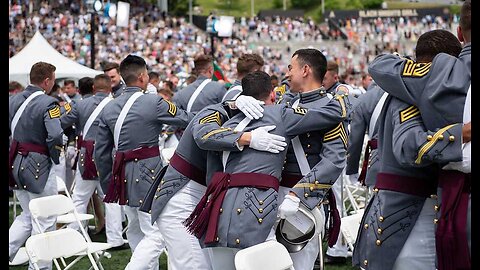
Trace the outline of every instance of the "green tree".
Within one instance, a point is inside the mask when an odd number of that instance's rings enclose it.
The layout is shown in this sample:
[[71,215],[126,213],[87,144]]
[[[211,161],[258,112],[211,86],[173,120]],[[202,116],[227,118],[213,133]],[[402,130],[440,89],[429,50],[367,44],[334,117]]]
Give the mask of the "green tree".
[[273,6],[275,9],[279,9],[283,8],[283,0],[273,0]]
[[[293,8],[301,8],[299,9],[311,7],[316,4],[318,4],[318,0],[291,0],[291,4]],[[283,7],[283,4],[282,5]]]
[[381,8],[381,3],[382,5],[383,0],[362,0],[364,8],[367,9],[376,9]]
[[[176,16],[183,16],[188,14],[189,6],[189,0],[168,0],[168,5],[169,13],[171,13]],[[195,0],[192,0],[192,6],[195,6]]]

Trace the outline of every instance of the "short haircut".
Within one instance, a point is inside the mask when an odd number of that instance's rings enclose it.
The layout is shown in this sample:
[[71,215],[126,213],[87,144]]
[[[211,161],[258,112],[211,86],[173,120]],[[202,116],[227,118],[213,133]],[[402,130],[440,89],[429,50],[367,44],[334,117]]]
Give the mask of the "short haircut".
[[120,67],[118,63],[112,62],[109,62],[105,63],[103,70],[105,72],[109,71],[113,69],[116,69],[118,73],[119,71],[120,73],[119,67]]
[[105,74],[100,74],[95,76],[94,81],[95,90],[100,90],[98,89],[104,90],[111,89],[111,80],[109,76]]
[[187,85],[193,83],[197,78],[197,76],[193,74],[191,75],[187,78],[185,82],[186,82]]
[[64,80],[64,86],[68,85],[72,85],[75,86],[75,81],[70,79],[66,79],[68,80]]
[[212,56],[208,55],[202,54],[197,56],[196,56],[194,60],[194,67],[195,71],[197,74],[202,72],[206,70],[211,66],[213,66],[213,60]]
[[463,32],[470,31],[471,31],[471,2],[470,0],[466,0],[462,6],[461,8],[460,15],[460,19],[459,24]]
[[47,78],[52,78],[54,73],[56,69],[56,67],[51,64],[44,62],[36,62],[32,67],[30,71],[30,82],[33,84],[40,84]]
[[138,56],[133,55],[129,55],[121,62],[120,67],[120,74],[124,80],[127,85],[128,86],[137,81],[139,75],[145,70],[147,66],[145,60],[142,58]]
[[271,80],[278,80],[278,77],[276,75],[272,75],[270,76]]
[[457,57],[462,49],[461,43],[454,34],[446,30],[440,29],[429,31],[420,36],[415,49],[416,59],[417,62],[431,62],[438,53],[445,53]]
[[264,61],[262,57],[259,55],[254,53],[252,54],[244,54],[239,57],[236,65],[238,76],[243,76],[260,68],[264,66]]
[[159,77],[160,77],[158,72],[156,72],[152,71],[148,73],[150,80],[153,79],[159,79]]
[[326,58],[323,53],[316,49],[310,48],[305,49],[300,49],[294,52],[292,58],[296,56],[298,61],[301,66],[306,65],[310,66],[312,70],[313,76],[315,80],[320,82],[323,81],[327,68],[327,62]]
[[271,93],[273,89],[271,83],[270,76],[266,73],[262,71],[257,71],[246,74],[243,78],[241,82],[243,90],[241,95],[251,96],[259,100],[265,100]]
[[79,93],[82,95],[90,94],[93,93],[93,85],[94,81],[93,78],[89,77],[84,77],[80,79],[79,79],[78,83]]
[[339,72],[339,65],[334,61],[328,61],[327,64],[327,71],[334,72],[332,73],[338,74]]
[[16,81],[10,81],[9,84],[9,92],[11,92],[17,90],[17,89],[24,90],[24,89],[23,85]]

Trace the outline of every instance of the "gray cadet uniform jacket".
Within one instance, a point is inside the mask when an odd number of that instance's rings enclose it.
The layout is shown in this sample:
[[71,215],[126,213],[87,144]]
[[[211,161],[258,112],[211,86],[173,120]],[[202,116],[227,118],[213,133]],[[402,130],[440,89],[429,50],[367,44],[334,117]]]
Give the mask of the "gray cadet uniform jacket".
[[[282,173],[282,180],[279,185],[286,187],[293,188],[293,190],[305,205],[311,209],[317,206],[323,199],[325,194],[336,180],[344,168],[348,134],[346,121],[338,123],[332,127],[316,131],[312,131],[299,135],[300,142],[311,170],[307,175],[302,175],[292,144],[289,145]],[[299,106],[309,109],[321,108],[331,101],[323,90],[315,90],[307,93],[300,93],[289,102],[292,104],[299,100]],[[346,117],[347,113],[346,108],[342,108],[342,114]],[[338,94],[337,98],[344,98]]]
[[[194,181],[202,185],[206,186],[207,158],[208,152],[199,148],[194,139],[201,133],[201,129],[205,128],[212,129],[217,129],[230,118],[228,113],[229,107],[220,104],[211,105],[198,112],[185,129],[183,134],[162,180],[152,202],[151,209],[152,224],[156,221],[159,216],[170,199],[190,181]],[[210,178],[214,171],[224,171],[219,157],[216,168],[210,168]],[[209,166],[213,165],[211,161]]]
[[[146,148],[153,150],[158,150],[158,135],[161,131],[163,124],[169,124],[185,128],[194,115],[177,108],[174,104],[156,95],[142,95],[135,101],[127,114],[120,133],[118,145],[115,156],[119,156],[119,152],[125,153]],[[95,161],[102,187],[107,196],[112,196],[109,187],[112,178],[112,170],[114,163],[111,152],[114,148],[114,127],[120,113],[127,100],[136,92],[141,90],[136,87],[126,87],[124,93],[107,104],[98,117],[98,129],[95,141]],[[158,175],[161,169],[161,161],[158,153],[151,157],[128,160],[126,156],[124,161],[125,176],[125,194],[120,194],[120,204],[126,204],[132,207],[138,207],[153,181]],[[126,201],[121,200],[123,195]]]
[[[60,119],[63,130],[64,129],[74,125],[78,131],[79,135],[82,132],[88,119],[93,112],[102,100],[106,98],[110,98],[107,93],[98,92],[94,96],[90,95],[74,104],[70,112],[61,116]],[[94,141],[97,133],[98,125],[98,116],[93,122],[87,134],[82,134],[82,141]],[[85,168],[85,163],[82,161],[85,157],[86,148],[82,146],[79,150],[79,156],[78,168],[83,176]],[[98,177],[93,177],[95,178],[90,179],[82,178],[85,180],[98,180]]]
[[[346,174],[348,175],[357,174],[359,170],[359,162],[361,157],[365,132],[369,133],[370,121],[373,113],[380,99],[385,92],[377,85],[372,85],[367,92],[359,97],[357,106],[355,108],[350,126],[349,143],[347,151],[347,159]],[[366,186],[374,186],[379,167],[378,156],[377,149],[372,148],[370,151],[365,179]],[[378,117],[372,133],[373,137],[368,139],[378,141],[379,118]]]
[[[226,91],[224,85],[218,82],[211,81],[204,87],[198,95],[193,104],[190,111],[194,113],[199,111],[207,106],[215,104],[220,103]],[[176,92],[172,100],[178,107],[179,109],[186,110],[189,101],[191,97],[195,91],[199,86],[207,77],[201,75],[192,83],[181,90]]]
[[[58,164],[63,141],[62,139],[63,131],[60,125],[60,108],[56,99],[45,94],[36,97],[27,105],[16,126],[12,139],[18,143],[18,147],[15,152],[15,145],[11,145],[10,152],[11,159],[16,155],[12,162],[11,167],[14,180],[12,187],[26,190],[33,193],[41,193],[43,190],[47,181],[52,163]],[[9,98],[9,133],[12,134],[11,124],[15,114],[26,99],[32,94],[37,91],[44,91],[40,88],[33,85],[28,85],[25,90]],[[33,143],[33,148],[41,148],[41,152],[31,148]]]
[[[238,187],[226,187],[226,194],[223,201],[213,199],[213,205],[221,206],[220,212],[211,211],[210,221],[218,222],[218,226],[213,223],[209,222],[207,232],[195,236],[200,237],[202,246],[215,247],[245,248],[265,241],[276,219],[278,190],[284,160],[286,155],[286,150],[276,154],[259,151],[246,147],[240,152],[235,143],[243,133],[234,130],[238,123],[246,117],[240,113],[228,121],[221,127],[210,131],[206,130],[200,132],[199,146],[207,150],[231,151],[227,160],[224,172],[217,174],[229,177],[228,183],[233,186],[237,180],[248,181],[253,183]],[[271,133],[286,137],[286,142],[290,143],[291,138],[305,131],[323,129],[330,129],[345,119],[342,109],[344,107],[342,99],[335,99],[323,107],[310,110],[300,106],[295,109],[288,107],[284,104],[265,106],[263,118],[251,121],[244,131],[248,132],[262,126],[275,125],[276,127]],[[202,201],[209,197],[208,191],[215,187],[216,175],[207,180],[207,192]],[[216,237],[207,240],[208,233],[211,229],[216,230]],[[246,178],[244,173],[254,173]],[[263,188],[259,188],[258,185],[267,185]],[[269,178],[269,184],[263,180]]]
[[[426,198],[436,193],[435,181],[438,175],[438,167],[435,163],[445,162],[453,160],[461,153],[460,140],[425,140],[434,133],[426,130],[424,126],[418,109],[389,95],[385,102],[384,108],[378,121],[384,124],[379,127],[379,139],[378,152],[380,163],[380,168],[374,193],[365,211],[359,230],[352,260],[353,264],[368,269],[392,269],[397,257],[417,220]],[[433,135],[448,138],[454,132],[461,129],[461,125],[456,125],[451,128],[441,130]],[[389,178],[390,186],[397,185],[393,190],[385,185],[383,179]],[[423,186],[413,190],[412,186]]]
[[237,79],[225,93],[222,99],[222,102],[235,100],[242,92],[243,90],[241,85],[241,81]]

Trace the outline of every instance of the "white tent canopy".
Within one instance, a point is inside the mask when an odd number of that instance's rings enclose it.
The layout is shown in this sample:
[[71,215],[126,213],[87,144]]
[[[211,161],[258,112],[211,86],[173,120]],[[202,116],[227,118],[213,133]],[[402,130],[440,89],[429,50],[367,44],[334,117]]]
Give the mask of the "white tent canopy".
[[9,82],[14,80],[20,82],[23,86],[27,86],[29,83],[29,73],[32,65],[40,61],[46,62],[55,66],[56,68],[55,74],[57,79],[66,78],[79,79],[86,76],[93,77],[104,72],[92,69],[82,65],[64,56],[52,47],[42,35],[37,31],[28,44],[16,55],[9,59]]

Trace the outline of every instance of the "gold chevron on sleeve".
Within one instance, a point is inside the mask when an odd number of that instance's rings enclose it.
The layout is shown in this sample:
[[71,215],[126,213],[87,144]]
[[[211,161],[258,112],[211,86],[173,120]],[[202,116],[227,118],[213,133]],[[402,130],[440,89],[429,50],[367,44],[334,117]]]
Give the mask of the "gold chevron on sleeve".
[[422,77],[426,75],[429,71],[431,66],[431,62],[429,63],[416,63],[411,60],[407,60],[404,67],[402,74],[402,76],[409,77]]
[[287,86],[284,85],[276,87],[274,91],[279,93],[280,95],[284,95],[286,91],[286,87]]
[[68,114],[71,110],[71,105],[68,103],[67,102],[64,106],[65,109]]
[[169,106],[168,113],[172,115],[173,116],[175,116],[177,111],[177,109],[176,105],[169,101],[164,99],[168,104]]
[[218,111],[216,112],[211,114],[204,117],[199,120],[199,123],[202,124],[213,122],[215,122],[220,126],[222,125],[219,112]]
[[400,123],[404,123],[404,122],[417,116],[420,115],[420,112],[418,108],[412,105],[412,106],[409,107],[401,111],[400,112]]
[[426,142],[420,149],[417,157],[415,161],[416,164],[420,164],[424,155],[430,148],[434,146],[441,134],[442,136],[443,134],[443,133],[457,124],[451,124],[437,131],[433,136],[431,140]]
[[305,115],[307,113],[308,109],[300,107],[297,107],[293,109],[294,111],[294,113],[302,115]]
[[324,137],[323,142],[327,142],[340,138],[346,149],[347,147],[348,137],[344,127],[343,123],[340,123],[340,124],[330,131],[325,134]]
[[211,136],[219,133],[227,131],[231,131],[233,129],[229,128],[225,128],[221,127],[223,128],[216,129],[209,132],[203,136],[202,137],[203,140],[207,139]]
[[49,115],[51,119],[55,118],[59,118],[61,114],[60,112],[60,108],[57,106],[53,108],[48,111]]

